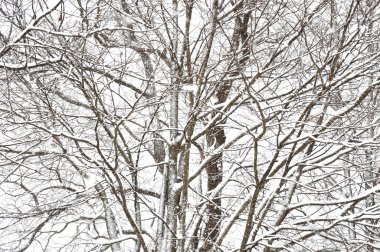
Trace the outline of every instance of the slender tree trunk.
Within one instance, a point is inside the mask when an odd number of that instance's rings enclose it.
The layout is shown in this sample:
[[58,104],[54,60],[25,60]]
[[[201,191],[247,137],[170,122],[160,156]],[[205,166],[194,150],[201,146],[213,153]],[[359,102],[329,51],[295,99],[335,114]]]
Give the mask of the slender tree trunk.
[[173,0],[172,13],[173,20],[171,25],[172,33],[172,42],[171,40],[172,48],[171,78],[170,89],[171,94],[170,97],[170,140],[168,157],[169,155],[169,162],[167,176],[166,178],[168,185],[167,218],[166,219],[168,226],[167,238],[168,242],[167,243],[168,247],[164,246],[166,251],[176,251],[176,238],[177,224],[178,202],[174,188],[175,183],[177,179],[178,155],[180,142],[177,138],[179,134],[178,129],[178,117],[179,109],[178,105],[179,91],[179,70],[177,65],[178,41],[179,37],[178,32],[178,4],[177,0]]
[[[252,3],[247,3],[248,10],[246,13],[242,14],[244,7],[243,2],[240,2],[236,10],[236,14],[234,31],[231,40],[231,53],[235,55],[234,63],[229,67],[231,71],[229,75],[231,77],[239,76],[244,69],[244,67],[249,57],[250,51],[247,45],[249,37],[248,34],[248,24],[252,10],[254,7]],[[204,243],[200,251],[210,251],[217,239],[220,232],[221,221],[222,217],[222,203],[218,193],[207,206],[207,218],[204,235]],[[223,152],[215,157],[214,161],[205,168],[208,176],[207,185],[207,190],[210,191],[216,188],[223,181]],[[209,132],[207,136],[207,145],[210,147],[217,148],[225,144],[226,140],[226,134],[223,126],[214,126]],[[215,95],[217,99],[217,104],[224,103],[227,99],[233,83],[230,81],[221,81]],[[224,119],[221,124],[225,123],[227,119]],[[237,52],[241,50],[241,54]]]
[[[101,184],[96,184],[95,188],[102,202],[104,210],[105,210],[105,217],[107,229],[107,233],[108,233],[110,239],[117,239],[119,235],[119,229],[118,229],[115,217],[111,209],[112,209],[109,205],[109,204],[105,190]],[[113,243],[111,246],[112,251],[115,252],[121,252],[121,248],[119,243]]]

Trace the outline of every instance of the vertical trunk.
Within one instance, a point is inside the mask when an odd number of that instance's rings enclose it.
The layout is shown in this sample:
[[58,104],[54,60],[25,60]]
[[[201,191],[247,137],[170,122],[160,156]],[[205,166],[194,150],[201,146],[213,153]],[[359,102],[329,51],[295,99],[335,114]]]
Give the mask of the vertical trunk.
[[[132,179],[134,195],[134,207],[135,213],[136,223],[141,230],[141,213],[140,204],[137,193],[138,187],[138,172],[135,168],[132,174]],[[138,239],[136,243],[136,247],[135,251],[138,252],[140,251],[141,245],[139,240]]]
[[[207,219],[205,229],[204,237],[205,241],[200,251],[209,251],[212,249],[213,245],[217,238],[220,230],[220,222],[222,213],[221,208],[221,200],[218,193],[208,204],[207,209]],[[223,176],[223,165],[222,154],[217,155],[214,161],[206,167],[207,177],[208,175],[207,184],[207,190],[210,191],[214,189],[222,182]],[[208,145],[210,146],[214,145],[215,148],[217,148],[225,143],[225,138],[226,140],[224,129],[221,127],[214,127],[208,137]]]
[[[134,192],[134,209],[135,213],[136,223],[141,230],[141,211],[140,204],[137,193],[138,185],[138,170],[133,168],[132,176],[132,180]],[[151,85],[149,83],[153,78],[153,66],[150,58],[148,54],[143,52],[137,52],[140,56],[144,66],[145,74],[146,78],[148,81],[147,85]],[[161,163],[165,156],[165,151],[162,152],[163,147],[159,146],[160,142],[158,143],[154,140],[154,157],[157,162]],[[131,13],[128,5],[125,0],[120,0],[121,6],[124,12],[130,15]],[[138,41],[133,31],[131,30],[129,33],[129,39],[133,42],[138,42]],[[136,252],[140,251],[141,247],[140,241],[137,241],[135,250]],[[151,94],[155,94],[155,86],[152,84],[149,90]],[[152,117],[154,113],[154,109],[151,107],[149,107],[149,111]],[[128,28],[134,29],[134,25],[128,24]],[[156,126],[159,128],[159,125]],[[160,153],[158,154],[155,153]],[[163,159],[162,157],[163,154]]]
[[158,239],[157,245],[157,249],[154,251],[164,251],[166,244],[165,238],[165,234],[166,230],[164,221],[165,219],[166,208],[167,202],[168,182],[166,178],[168,177],[168,172],[169,170],[166,164],[164,167],[163,173],[163,177],[161,189],[161,193],[159,209],[159,215],[161,219],[160,220],[158,225],[157,234],[157,241]]
[[[231,71],[229,75],[232,77],[240,75],[249,57],[250,51],[248,45],[247,47],[249,37],[248,32],[248,24],[253,7],[252,3],[248,3],[247,6],[249,10],[245,13],[241,14],[244,8],[244,2],[241,2],[236,10],[237,15],[235,19],[235,25],[232,39],[231,52],[235,55],[234,64],[231,65],[229,69]],[[221,200],[218,193],[207,206],[207,217],[204,235],[204,243],[200,250],[201,251],[210,251],[216,241],[220,231],[222,215],[222,208]],[[207,190],[210,191],[216,188],[223,181],[223,152],[215,157],[214,161],[205,168],[208,176],[207,185]],[[217,148],[226,143],[226,136],[224,128],[221,126],[215,126],[208,132],[207,141],[208,146],[215,146],[212,148]],[[217,104],[223,103],[227,100],[233,82],[226,81],[222,81],[219,86],[216,92]],[[221,122],[221,124],[225,124],[226,119]]]
[[172,39],[171,43],[172,49],[171,76],[170,85],[171,92],[170,103],[170,136],[171,140],[169,146],[169,163],[167,167],[168,170],[166,180],[167,180],[168,188],[167,214],[166,219],[168,225],[167,236],[167,244],[169,247],[165,246],[165,250],[176,252],[176,245],[177,213],[177,207],[178,201],[175,192],[174,187],[177,177],[177,166],[179,149],[178,134],[178,103],[179,81],[179,76],[177,63],[178,41],[179,38],[178,33],[178,4],[177,0],[173,0],[172,15],[173,19],[172,30]]
[[169,247],[164,246],[167,251],[176,251],[176,240],[177,219],[176,221],[177,213],[177,203],[176,196],[174,188],[174,185],[176,181],[177,175],[177,159],[178,151],[176,145],[172,144],[169,148],[169,164],[167,167],[168,170],[166,180],[167,180],[168,188],[167,214],[166,221],[168,225],[167,236],[167,244]]
[[[110,239],[117,239],[119,234],[119,232],[116,221],[115,217],[109,205],[109,204],[106,193],[102,185],[98,183],[95,187],[95,188],[97,192],[98,193],[103,205],[103,207],[105,210],[105,218],[107,230],[108,235]],[[111,246],[112,251],[115,252],[121,252],[121,248],[119,243],[113,243]]]
[[[196,119],[190,114],[188,119],[189,123],[189,127],[185,133],[186,135],[186,143],[184,149],[182,150],[181,157],[180,170],[178,175],[182,178],[183,184],[183,188],[180,197],[181,197],[180,220],[181,239],[179,245],[179,252],[185,252],[187,234],[186,233],[186,211],[188,203],[189,172],[190,166],[190,152],[192,144],[191,142],[191,138],[195,129]],[[185,65],[188,79],[189,79],[188,84],[193,86],[193,74],[191,57],[190,44],[190,25],[192,14],[193,2],[191,1],[185,1],[186,17],[185,30],[185,34],[183,47],[183,51],[184,59],[186,63]],[[191,109],[194,105],[194,94],[191,92],[189,92],[188,97],[188,104]]]
[[[220,231],[220,223],[222,215],[220,194],[218,194],[213,198],[209,200],[211,201],[207,206],[207,217],[204,235],[204,243],[200,250],[201,251],[210,251],[218,236]],[[208,175],[207,184],[207,190],[210,191],[214,189],[222,182],[223,176],[223,153],[216,156],[213,162],[212,162],[206,167],[207,177]],[[226,141],[226,137],[224,129],[222,126],[214,126],[207,135],[207,146],[213,146],[213,148],[217,148],[223,145]],[[220,86],[217,91],[216,96],[218,100],[218,104],[222,103],[226,101],[231,87],[231,83],[225,82],[224,84],[220,84]],[[223,124],[225,122],[220,122]]]
[[[183,188],[181,193],[180,212],[181,237],[180,244],[179,244],[181,252],[185,252],[186,238],[187,234],[186,233],[186,212],[188,201],[188,196],[189,176],[190,156],[191,142],[192,141],[188,140],[183,151],[184,155],[183,162],[184,163],[180,164],[183,168],[182,178],[183,184]],[[187,134],[188,135],[188,139],[190,138],[194,130],[194,125],[192,122],[192,126],[189,130]]]

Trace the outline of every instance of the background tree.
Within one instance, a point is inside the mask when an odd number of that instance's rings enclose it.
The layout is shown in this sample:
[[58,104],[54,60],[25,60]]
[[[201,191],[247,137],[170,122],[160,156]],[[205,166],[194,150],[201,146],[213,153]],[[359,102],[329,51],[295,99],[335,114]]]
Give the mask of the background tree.
[[375,251],[380,248],[378,193],[380,189],[378,163],[379,127],[378,96],[379,84],[379,1],[350,0],[232,1],[194,1],[64,0],[4,1],[0,2],[0,127],[0,198],[0,249],[7,251],[309,251],[327,250],[348,251]]

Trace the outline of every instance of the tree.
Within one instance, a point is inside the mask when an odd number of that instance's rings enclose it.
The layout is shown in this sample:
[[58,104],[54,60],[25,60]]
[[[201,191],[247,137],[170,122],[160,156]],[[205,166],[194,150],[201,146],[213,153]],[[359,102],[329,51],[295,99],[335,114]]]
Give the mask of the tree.
[[380,81],[378,77],[380,52],[378,48],[380,1],[349,0],[227,1],[157,1],[101,0],[2,1],[0,7],[0,85],[0,163],[0,198],[0,249],[7,251],[336,251],[375,251],[380,249],[378,193],[380,189],[378,164],[379,126],[378,96]]

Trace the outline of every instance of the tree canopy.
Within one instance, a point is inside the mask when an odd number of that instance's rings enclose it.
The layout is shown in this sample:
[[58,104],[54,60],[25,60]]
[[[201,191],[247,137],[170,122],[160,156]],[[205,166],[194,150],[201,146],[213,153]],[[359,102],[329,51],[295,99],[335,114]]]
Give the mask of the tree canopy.
[[230,0],[171,0],[0,0],[0,250],[5,251],[241,251],[380,251],[379,156],[379,61],[380,1],[376,0]]

